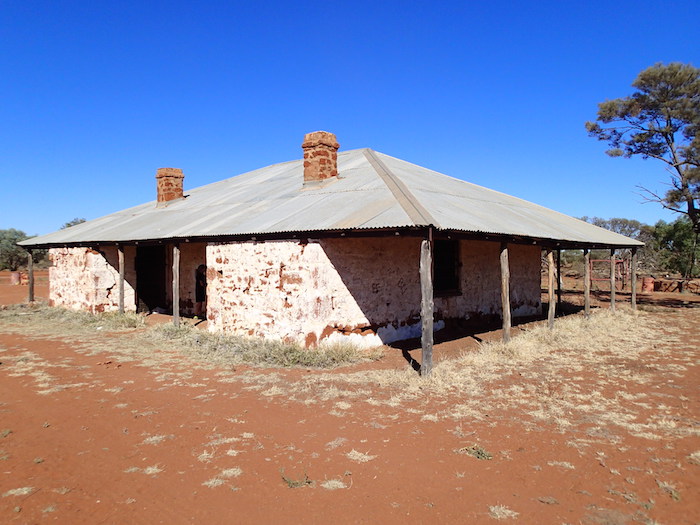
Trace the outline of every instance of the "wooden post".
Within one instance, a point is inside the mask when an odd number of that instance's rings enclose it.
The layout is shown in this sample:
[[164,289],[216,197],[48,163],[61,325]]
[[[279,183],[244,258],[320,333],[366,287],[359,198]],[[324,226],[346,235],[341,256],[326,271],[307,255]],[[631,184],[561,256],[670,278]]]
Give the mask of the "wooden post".
[[610,285],[611,289],[610,294],[610,307],[611,311],[615,311],[616,280],[615,277],[616,268],[615,257],[615,250],[614,248],[610,250]]
[[511,312],[509,286],[510,277],[509,266],[509,256],[507,243],[501,242],[500,259],[501,281],[502,326],[503,328],[503,341],[506,342],[510,341],[511,331]]
[[173,323],[175,327],[179,327],[180,319],[179,305],[180,299],[179,295],[180,288],[179,284],[180,270],[180,251],[179,246],[177,243],[173,245],[173,264],[172,268],[173,278],[172,284],[173,312]]
[[422,325],[421,340],[422,350],[421,375],[426,377],[430,376],[432,369],[433,327],[433,318],[434,306],[433,291],[432,268],[432,229],[428,239],[422,240],[421,245],[419,273],[420,271],[421,295],[421,319]]
[[636,299],[637,277],[637,248],[633,247],[631,254],[631,274],[630,278],[631,282],[631,306],[633,311],[637,309]]
[[35,292],[34,269],[33,252],[30,248],[28,251],[28,302],[31,303],[35,301]]
[[585,317],[590,317],[590,299],[591,283],[590,260],[590,252],[588,248],[584,248],[584,311]]
[[558,248],[557,251],[556,271],[557,277],[557,311],[561,312],[562,300],[562,291],[563,279],[561,273],[561,249]]
[[547,249],[548,275],[548,299],[549,303],[548,308],[548,325],[550,329],[553,329],[554,324],[555,312],[554,285],[555,276],[554,263],[554,259],[552,249]]
[[124,253],[124,249],[123,245],[119,244],[117,245],[118,253],[118,263],[119,277],[118,296],[119,306],[118,304],[120,314],[124,314],[124,290],[125,270]]

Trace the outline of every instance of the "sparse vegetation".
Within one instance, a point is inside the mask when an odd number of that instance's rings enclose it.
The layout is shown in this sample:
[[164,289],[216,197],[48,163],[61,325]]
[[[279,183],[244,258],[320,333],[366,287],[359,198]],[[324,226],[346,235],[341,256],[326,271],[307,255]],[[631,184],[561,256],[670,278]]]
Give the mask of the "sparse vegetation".
[[482,447],[476,444],[470,446],[461,448],[456,450],[457,453],[470,455],[480,460],[489,460],[493,459],[493,455],[487,451]]
[[150,333],[156,340],[167,341],[171,344],[176,343],[179,347],[194,357],[216,365],[239,364],[243,363],[260,366],[287,367],[332,368],[367,359],[376,359],[380,355],[376,352],[363,351],[348,343],[343,343],[324,345],[314,349],[307,349],[300,345],[252,338],[246,338],[206,332],[184,325],[178,327],[169,324],[156,327]]
[[314,481],[309,478],[306,472],[304,473],[303,478],[299,479],[295,479],[287,477],[283,468],[279,470],[282,478],[289,488],[297,488],[314,485]]
[[[364,350],[348,343],[337,343],[320,346],[314,349],[307,349],[300,345],[253,338],[246,338],[206,332],[184,324],[177,327],[171,324],[166,324],[145,328],[145,315],[128,312],[121,314],[117,312],[92,313],[48,306],[40,303],[0,306],[0,321],[23,325],[39,332],[55,332],[56,325],[60,325],[64,334],[67,328],[74,335],[93,334],[97,331],[125,331],[144,328],[129,342],[142,353],[147,348],[165,344],[168,349],[190,357],[203,364],[211,366],[231,366],[239,364],[267,367],[281,367],[334,368],[365,360],[381,359],[381,349]],[[129,346],[123,346],[120,351],[129,353]]]
[[657,480],[657,485],[675,501],[680,501],[681,497],[680,494],[674,485],[670,483]]
[[115,312],[93,313],[49,306],[42,303],[34,303],[30,304],[21,304],[6,306],[0,306],[0,321],[4,320],[16,323],[29,324],[54,323],[83,330],[128,330],[145,326],[145,319],[143,315],[129,312],[122,314]]
[[326,490],[331,490],[346,489],[347,486],[342,480],[334,479],[324,481],[319,485]]
[[345,455],[351,460],[359,463],[363,463],[368,462],[376,458],[378,456],[375,456],[359,452],[354,449],[349,452]]
[[520,514],[514,511],[503,505],[498,505],[494,506],[489,506],[489,516],[494,519],[500,520],[505,519],[515,519]]
[[[511,343],[489,342],[469,346],[460,357],[437,359],[432,379],[423,379],[402,362],[329,371],[239,367],[225,356],[221,362],[154,333],[152,328],[109,331],[68,317],[49,320],[26,309],[0,319],[1,330],[9,336],[0,348],[0,372],[36,394],[64,390],[62,396],[100,403],[99,415],[116,414],[141,420],[122,429],[135,454],[110,464],[114,472],[132,472],[135,476],[118,476],[145,487],[179,478],[188,490],[224,495],[236,490],[247,499],[258,473],[281,472],[283,484],[273,482],[270,491],[316,486],[316,497],[366,497],[371,478],[385,470],[398,475],[383,479],[381,486],[395,488],[419,471],[397,466],[395,450],[406,445],[436,444],[429,452],[441,481],[440,489],[461,491],[465,497],[479,478],[473,469],[509,484],[530,474],[544,484],[516,491],[552,516],[575,500],[577,504],[608,502],[646,522],[678,516],[692,505],[679,471],[694,469],[700,453],[687,446],[697,430],[687,411],[695,399],[691,391],[670,389],[687,385],[697,358],[696,346],[687,333],[700,327],[691,309],[636,314],[622,307],[614,314],[604,309],[594,311],[590,319],[575,315],[558,320],[553,331],[534,324],[520,325]],[[21,497],[3,500],[10,506],[21,503],[23,516],[37,516],[50,503],[58,502],[56,516],[64,517],[68,503],[40,500],[33,494],[64,491],[37,479],[48,474],[43,465],[31,465],[32,458],[46,454],[42,448],[19,454],[17,436],[9,435],[0,445],[13,455],[3,464],[8,472],[20,464],[32,477],[18,478],[4,489],[31,484],[38,488]],[[524,500],[484,488],[482,509],[470,507],[472,520],[525,520],[525,508],[515,511]],[[427,520],[423,512],[444,502],[428,498],[419,502],[397,491],[396,500],[385,500],[393,508]],[[45,428],[59,429],[60,416],[41,415],[32,428],[47,436]],[[556,483],[573,477],[590,480],[579,492],[567,494]],[[157,400],[187,400],[174,411],[152,404]],[[354,461],[359,463],[355,486],[349,472],[338,475]],[[588,507],[572,517],[580,521],[594,516],[596,510]],[[44,353],[41,341],[70,341]],[[85,437],[95,436],[93,420],[85,419]],[[234,462],[241,460],[250,467],[248,480]],[[462,513],[468,506],[467,497],[453,499]],[[13,333],[33,342],[15,346]],[[348,420],[327,422],[332,410]],[[118,363],[130,360],[138,365],[117,370]],[[187,461],[205,474],[192,477]],[[149,403],[138,405],[138,395],[146,391]],[[175,459],[187,444],[190,457]],[[80,480],[62,480],[81,491]],[[259,406],[280,418],[273,423]],[[314,480],[301,469],[312,464]],[[651,512],[654,497],[665,501]],[[3,426],[19,431],[9,418]],[[112,391],[125,403],[114,404]],[[299,422],[291,435],[284,429]],[[670,507],[676,515],[661,515]],[[483,446],[496,446],[493,455]],[[11,414],[13,406],[0,406]]]
[[25,496],[30,494],[34,491],[34,487],[20,487],[22,488],[11,489],[3,493],[1,497],[18,496]]

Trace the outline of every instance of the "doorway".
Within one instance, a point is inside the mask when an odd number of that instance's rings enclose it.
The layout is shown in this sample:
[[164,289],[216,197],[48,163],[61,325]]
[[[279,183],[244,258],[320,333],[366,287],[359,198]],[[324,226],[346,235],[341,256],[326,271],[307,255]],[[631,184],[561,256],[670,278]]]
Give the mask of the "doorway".
[[166,251],[163,245],[155,246],[138,246],[135,261],[137,281],[136,293],[137,297],[137,311],[147,313],[153,311],[157,308],[165,310],[168,305],[166,290],[167,290],[166,277]]

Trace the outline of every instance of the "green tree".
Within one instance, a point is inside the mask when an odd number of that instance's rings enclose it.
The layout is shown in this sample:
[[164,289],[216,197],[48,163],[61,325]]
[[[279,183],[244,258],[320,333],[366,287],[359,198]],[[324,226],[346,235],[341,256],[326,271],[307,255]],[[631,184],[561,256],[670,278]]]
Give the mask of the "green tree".
[[10,229],[0,230],[0,270],[6,270],[15,271],[27,263],[27,253],[23,248],[19,247],[16,243],[29,238],[23,231],[18,230]]
[[584,216],[579,219],[592,224],[607,229],[614,232],[634,239],[638,239],[643,230],[646,225],[637,220],[621,218],[604,219],[599,217],[592,217]]
[[664,163],[670,175],[670,189],[663,195],[642,187],[646,200],[660,204],[665,208],[688,216],[695,234],[700,234],[700,138],[697,134],[700,129],[700,70],[688,64],[676,63],[665,64],[658,63],[641,72],[632,85],[637,91],[629,96],[599,103],[597,121],[585,123],[589,135],[607,143],[610,147],[606,153],[611,156],[654,158]]
[[82,223],[86,222],[86,219],[82,218],[75,218],[70,221],[65,223],[60,229],[65,229]]
[[687,278],[698,276],[700,272],[697,262],[700,255],[700,247],[697,243],[697,237],[694,232],[690,220],[686,217],[681,217],[670,223],[663,221],[657,222],[653,228],[652,237],[648,242],[650,248],[657,253],[657,262],[658,268],[665,271],[676,272]]

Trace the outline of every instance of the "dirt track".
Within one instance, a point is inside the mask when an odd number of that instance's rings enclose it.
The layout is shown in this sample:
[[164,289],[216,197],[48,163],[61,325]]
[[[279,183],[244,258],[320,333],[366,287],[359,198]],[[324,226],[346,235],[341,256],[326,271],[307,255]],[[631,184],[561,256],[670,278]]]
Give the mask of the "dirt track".
[[[660,308],[655,312],[659,341],[643,361],[608,359],[620,376],[600,378],[595,370],[575,371],[555,382],[538,380],[538,366],[521,367],[503,380],[506,385],[519,384],[533,396],[514,405],[502,404],[495,411],[487,390],[471,401],[484,408],[480,414],[456,416],[449,411],[465,399],[426,395],[402,399],[400,390],[380,384],[357,386],[371,393],[358,396],[341,380],[333,392],[321,381],[328,373],[297,370],[203,369],[170,353],[136,361],[116,351],[125,336],[100,334],[46,335],[6,320],[0,323],[0,522],[6,523],[348,523],[493,523],[499,521],[527,523],[698,523],[700,516],[697,494],[700,480],[698,425],[698,371],[700,315],[699,308]],[[558,403],[572,385],[609,397],[625,392],[620,401],[634,407],[635,421],[615,423],[572,412],[566,425],[554,419],[526,417],[520,406]],[[379,363],[360,366],[364,370],[407,367],[403,359],[392,354]],[[473,458],[466,449],[475,444],[492,454],[491,460]],[[657,422],[655,433],[635,431],[635,423]],[[286,388],[304,381],[309,391],[288,395]],[[673,337],[664,342],[664,327]],[[330,374],[348,374],[343,368]]]

